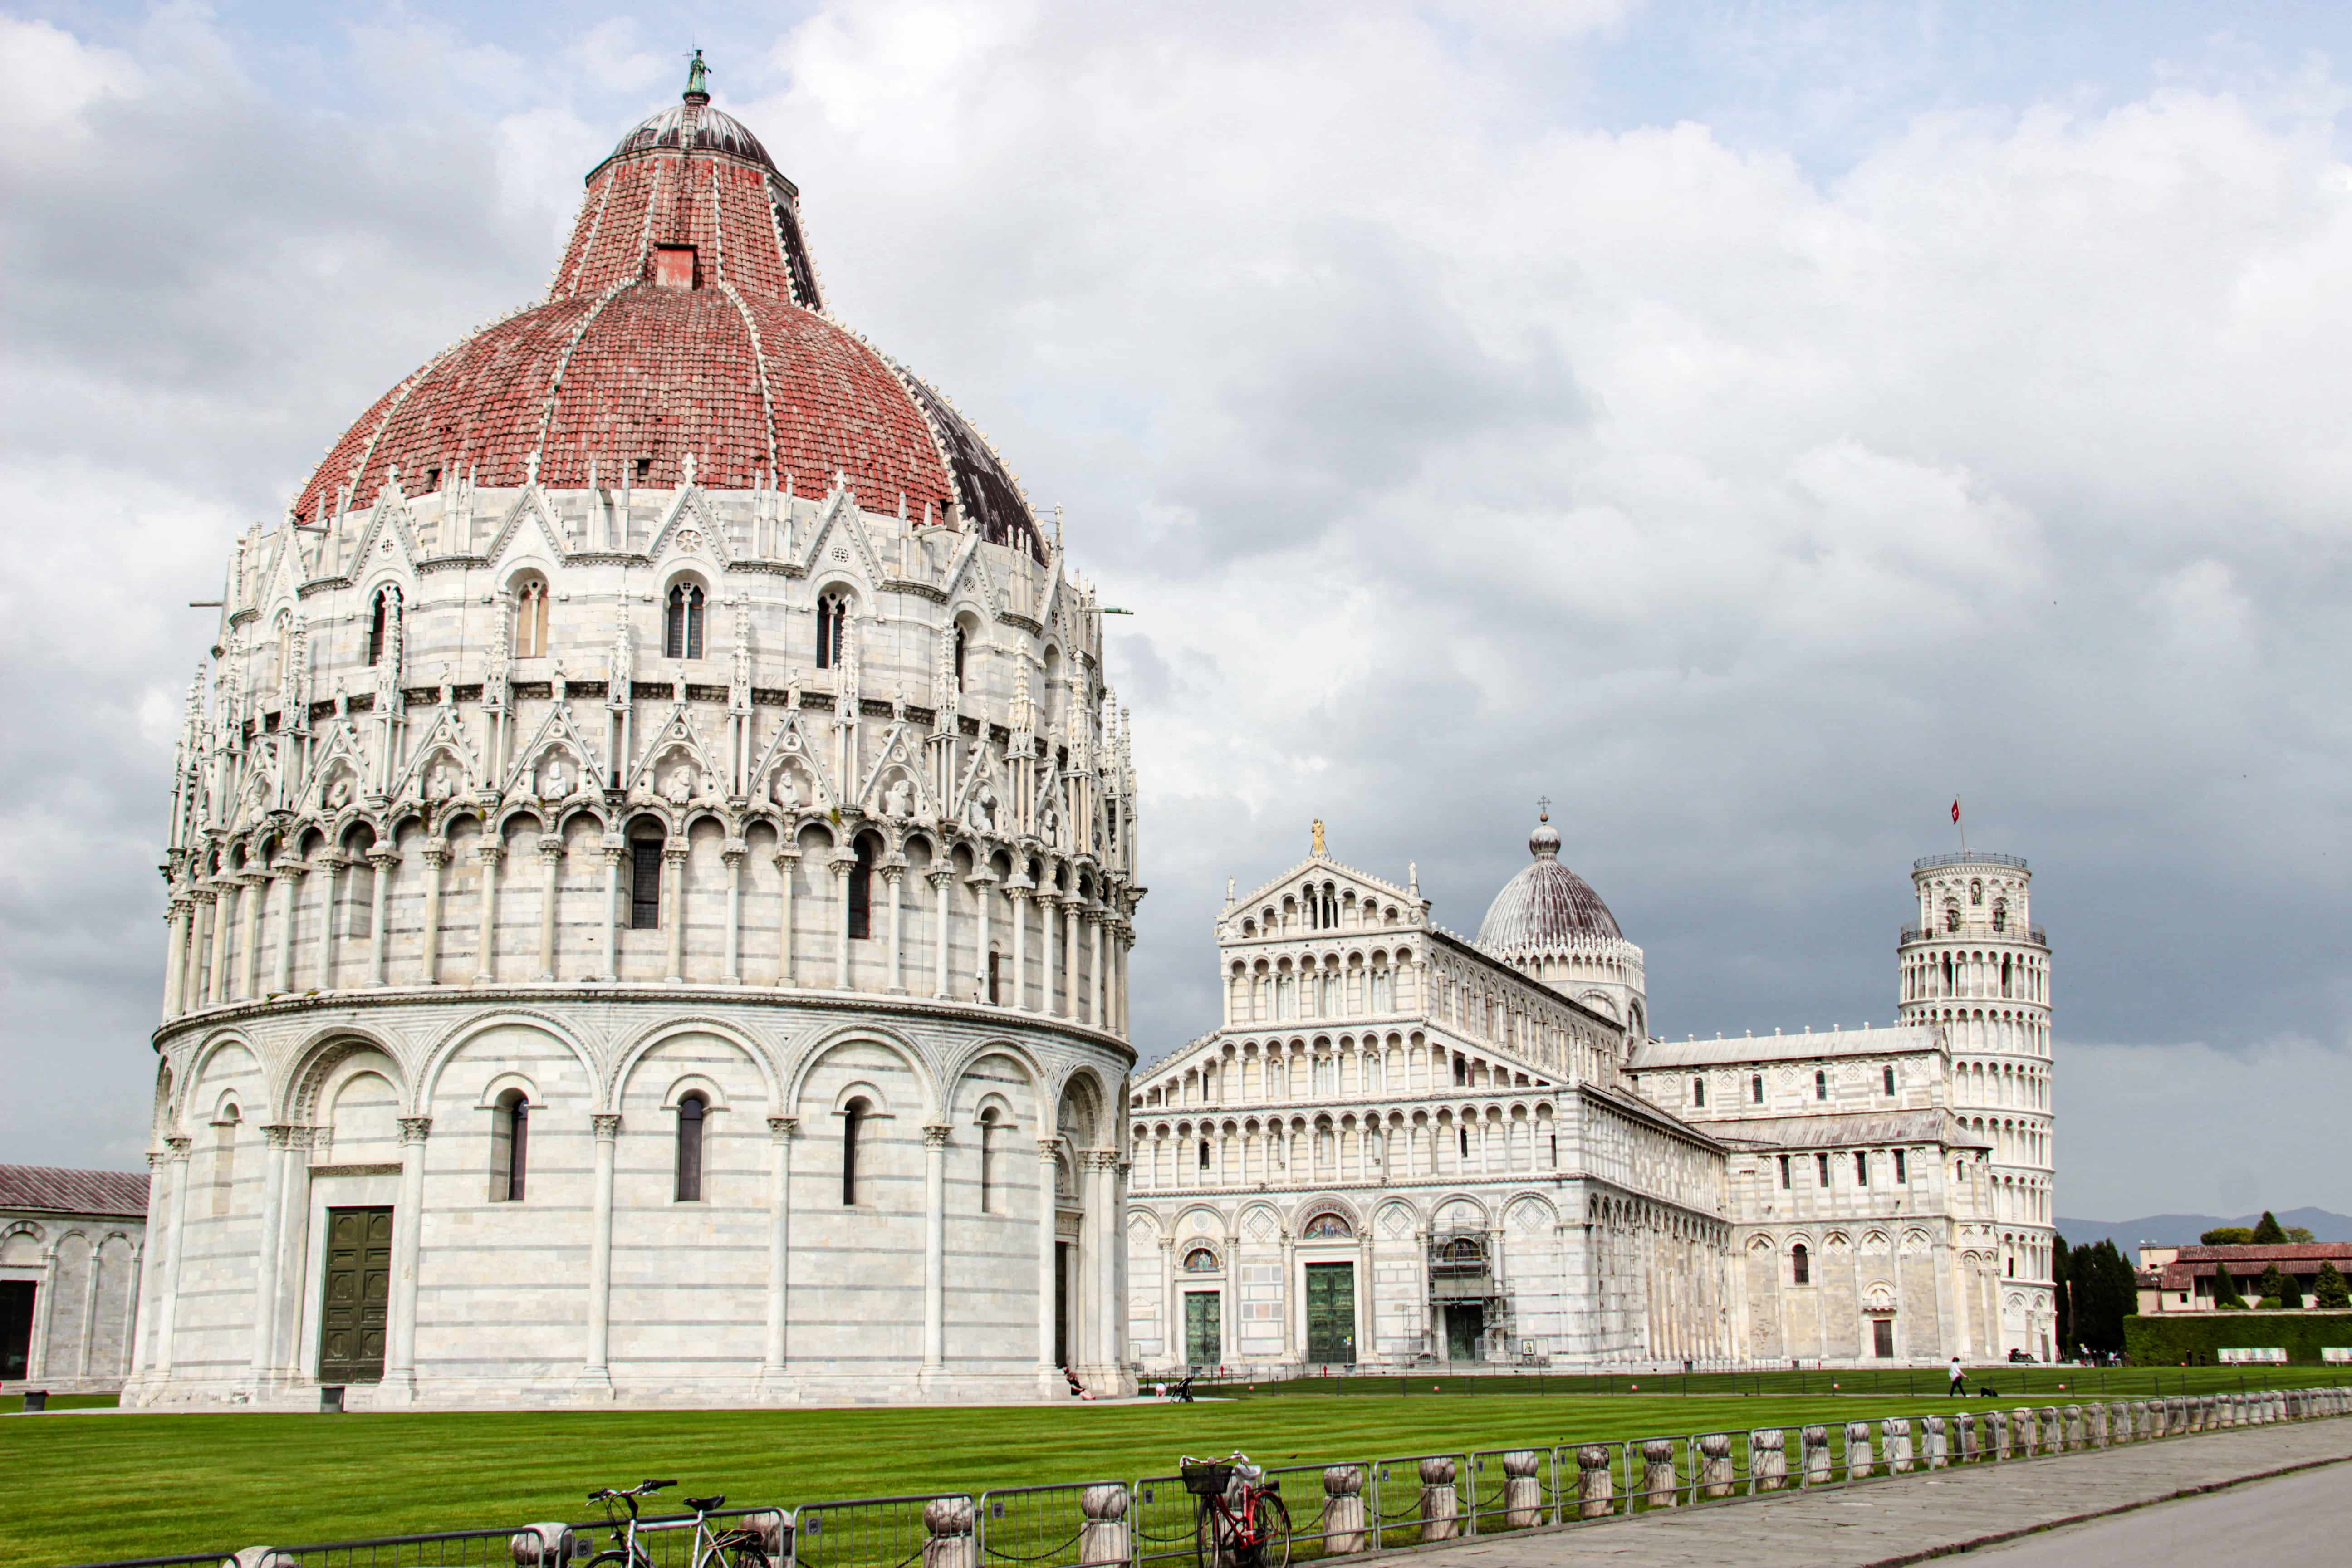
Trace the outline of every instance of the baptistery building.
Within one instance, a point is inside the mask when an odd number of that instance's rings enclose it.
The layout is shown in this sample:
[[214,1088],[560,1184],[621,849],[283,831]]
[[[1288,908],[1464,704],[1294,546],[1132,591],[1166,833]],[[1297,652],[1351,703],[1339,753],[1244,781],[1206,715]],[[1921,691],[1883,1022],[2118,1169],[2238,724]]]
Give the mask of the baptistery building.
[[236,540],[212,658],[190,694],[172,791],[166,993],[153,1105],[152,1184],[125,1403],[394,1404],[1020,1397],[1124,1386],[1123,1125],[1138,821],[1126,727],[1103,668],[1100,607],[999,452],[943,395],[829,314],[795,188],[750,130],[710,105],[698,64],[682,100],[633,128],[593,170],[545,297],[437,353],[340,434],[278,523]]
[[1129,1353],[1149,1373],[1213,1365],[1266,1373],[1321,1368],[1492,1364],[1577,1367],[1974,1362],[2051,1352],[2049,944],[2028,917],[2029,869],[2012,856],[1930,856],[1913,868],[1918,913],[1899,942],[1900,1013],[1893,1025],[1670,1041],[1651,1034],[1645,960],[1593,888],[1559,860],[1560,836],[1546,818],[1528,838],[1529,863],[1497,893],[1472,940],[1436,926],[1414,875],[1386,880],[1335,860],[1318,824],[1309,858],[1227,905],[1215,926],[1223,1012],[1219,1026],[1139,1075],[1128,1108],[1134,1172],[1128,1235]]

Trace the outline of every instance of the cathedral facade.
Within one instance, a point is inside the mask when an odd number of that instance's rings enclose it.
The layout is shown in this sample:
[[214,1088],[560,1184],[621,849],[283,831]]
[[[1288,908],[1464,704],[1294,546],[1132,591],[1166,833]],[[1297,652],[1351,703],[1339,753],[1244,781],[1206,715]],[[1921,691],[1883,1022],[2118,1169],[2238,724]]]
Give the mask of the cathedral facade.
[[1058,1395],[1066,1365],[1097,1388],[1123,1387],[1122,1104],[1129,1068],[1127,969],[1137,900],[1136,787],[1122,714],[1104,678],[1099,606],[997,452],[946,399],[828,314],[793,187],[749,130],[709,105],[698,68],[682,100],[632,129],[593,172],[545,299],[458,341],[399,384],[336,440],[280,523],[236,542],[211,663],[191,692],[173,786],[165,1016],[154,1037],[153,1182],[126,1404],[313,1403],[332,1386],[352,1405]]
[[1643,957],[1590,885],[1559,861],[1559,836],[1545,820],[1529,838],[1531,863],[1497,894],[1473,942],[1437,928],[1412,875],[1402,887],[1332,860],[1318,824],[1311,857],[1225,908],[1216,925],[1223,1015],[1220,1026],[1139,1075],[1129,1099],[1129,1353],[1147,1373],[1216,1365],[1262,1371],[1482,1363],[1579,1367],[1762,1362],[1853,1364],[2050,1353],[2047,942],[2027,918],[2027,868],[2009,856],[1932,857],[1915,867],[1921,916],[1902,936],[1902,1020],[1892,1027],[1674,1043],[1651,1037]]

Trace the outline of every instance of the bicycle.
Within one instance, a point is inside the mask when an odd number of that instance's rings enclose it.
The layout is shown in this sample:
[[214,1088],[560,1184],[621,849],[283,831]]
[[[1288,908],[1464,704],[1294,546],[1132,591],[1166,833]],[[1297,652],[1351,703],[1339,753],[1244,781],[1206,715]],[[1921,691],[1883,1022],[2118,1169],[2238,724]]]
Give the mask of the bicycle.
[[[615,1545],[590,1559],[586,1568],[654,1568],[652,1557],[637,1541],[640,1531],[680,1531],[690,1528],[686,1521],[640,1526],[637,1500],[677,1484],[674,1479],[647,1479],[628,1489],[601,1489],[588,1495],[588,1501],[604,1505]],[[705,1517],[726,1502],[723,1495],[681,1500],[695,1511],[690,1526],[693,1533],[687,1560],[692,1568],[769,1568],[770,1560],[757,1531],[740,1528],[711,1529]]]
[[1180,1460],[1180,1468],[1187,1491],[1200,1500],[1195,1531],[1195,1568],[1289,1568],[1293,1528],[1286,1506],[1279,1495],[1279,1483],[1265,1481],[1263,1469],[1237,1449],[1224,1461],[1203,1461],[1186,1456]]

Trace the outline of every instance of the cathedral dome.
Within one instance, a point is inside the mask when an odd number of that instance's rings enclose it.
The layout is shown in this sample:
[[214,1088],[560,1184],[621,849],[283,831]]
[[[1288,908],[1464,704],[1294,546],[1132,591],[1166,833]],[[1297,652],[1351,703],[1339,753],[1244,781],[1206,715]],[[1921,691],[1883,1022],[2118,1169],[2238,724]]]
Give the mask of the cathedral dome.
[[1513,878],[1496,897],[1481,922],[1475,943],[1491,952],[1505,953],[1554,949],[1594,939],[1622,940],[1622,932],[1610,910],[1587,881],[1559,861],[1559,835],[1549,824],[1547,810],[1528,840],[1534,862]]
[[291,507],[306,521],[370,502],[391,483],[410,496],[460,479],[485,487],[625,488],[787,489],[813,498],[844,483],[865,509],[932,518],[1045,559],[1041,534],[1012,469],[948,400],[825,313],[818,278],[802,233],[797,194],[755,136],[691,88],[680,102],[641,121],[590,174],[570,240],[544,300],[464,337],[385,394],[332,446]]

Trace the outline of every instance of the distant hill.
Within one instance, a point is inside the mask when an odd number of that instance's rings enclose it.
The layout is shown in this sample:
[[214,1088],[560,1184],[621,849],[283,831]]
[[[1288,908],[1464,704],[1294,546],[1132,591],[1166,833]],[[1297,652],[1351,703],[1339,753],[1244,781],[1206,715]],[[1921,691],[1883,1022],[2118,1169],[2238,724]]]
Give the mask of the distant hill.
[[[2093,1244],[2103,1237],[2112,1239],[2127,1260],[2132,1260],[2138,1245],[2181,1246],[2197,1244],[2201,1232],[2224,1226],[2254,1226],[2262,1216],[2258,1214],[2231,1217],[2183,1214],[2158,1215],[2115,1222],[2060,1217],[2054,1224],[2070,1247]],[[2316,1241],[2352,1243],[2352,1217],[2314,1206],[2276,1212],[2281,1226],[2308,1227]]]

